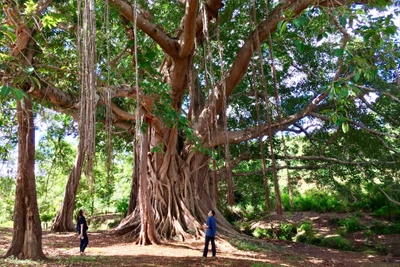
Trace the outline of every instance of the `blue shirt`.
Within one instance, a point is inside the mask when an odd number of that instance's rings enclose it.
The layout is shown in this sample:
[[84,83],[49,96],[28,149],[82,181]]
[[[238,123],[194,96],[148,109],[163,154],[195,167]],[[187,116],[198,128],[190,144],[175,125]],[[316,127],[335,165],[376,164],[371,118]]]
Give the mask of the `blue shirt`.
[[206,236],[210,236],[215,237],[216,233],[216,221],[214,217],[215,216],[209,216],[207,220],[206,225],[209,227],[206,230]]

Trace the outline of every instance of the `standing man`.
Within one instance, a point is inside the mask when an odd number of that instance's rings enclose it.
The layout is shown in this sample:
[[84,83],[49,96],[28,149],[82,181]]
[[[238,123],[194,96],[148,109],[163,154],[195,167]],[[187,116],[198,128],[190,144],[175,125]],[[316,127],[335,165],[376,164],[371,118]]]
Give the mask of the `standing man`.
[[216,255],[215,239],[216,231],[216,221],[214,215],[215,215],[215,211],[214,210],[210,210],[208,214],[209,217],[208,218],[206,224],[203,225],[203,226],[206,230],[205,246],[204,248],[203,257],[207,257],[209,243],[211,240],[212,250],[212,257],[215,257]]

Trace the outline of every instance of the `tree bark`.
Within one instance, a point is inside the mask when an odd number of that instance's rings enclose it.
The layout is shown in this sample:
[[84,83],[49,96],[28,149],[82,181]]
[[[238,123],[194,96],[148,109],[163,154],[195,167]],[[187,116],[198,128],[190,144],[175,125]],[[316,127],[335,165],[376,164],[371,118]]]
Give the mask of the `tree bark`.
[[148,174],[147,166],[148,162],[147,161],[149,149],[149,144],[148,140],[149,136],[149,128],[147,128],[145,133],[140,135],[140,154],[139,163],[140,161],[139,170],[139,197],[141,201],[139,201],[139,207],[141,222],[141,228],[138,239],[136,243],[142,245],[155,244],[159,244],[160,240],[155,230],[155,224],[154,220],[152,207],[150,201],[149,189]]
[[14,219],[13,236],[10,247],[4,255],[4,257],[13,256],[23,259],[30,259],[37,260],[46,258],[42,250],[42,232],[37,201],[35,179],[34,169],[35,163],[35,133],[32,106],[32,101],[25,98],[17,102],[18,132],[18,167],[16,183],[16,190],[14,210]]
[[75,202],[77,190],[81,176],[84,158],[81,143],[79,144],[77,153],[75,163],[68,178],[67,185],[66,183],[64,198],[59,211],[54,221],[51,229],[55,232],[72,232],[76,231],[74,221],[73,223],[73,218],[75,206]]
[[[200,152],[193,152],[183,151],[184,157],[180,157],[177,152],[176,145],[179,130],[175,129],[165,129],[164,134],[167,146],[163,153],[149,153],[144,148],[142,143],[140,162],[141,166],[138,203],[135,211],[122,221],[114,231],[115,234],[122,235],[126,234],[137,239],[137,243],[144,244],[156,243],[155,236],[166,238],[177,237],[183,241],[191,237],[199,238],[204,235],[202,224],[207,220],[207,213],[211,208],[216,210],[218,223],[218,232],[235,233],[233,228],[216,209],[214,199],[214,182],[209,167],[211,157]],[[160,139],[154,133],[154,129],[149,127],[152,131],[150,144],[155,145]],[[153,216],[155,233],[151,233],[153,224],[151,216]],[[142,172],[147,169],[147,176]]]

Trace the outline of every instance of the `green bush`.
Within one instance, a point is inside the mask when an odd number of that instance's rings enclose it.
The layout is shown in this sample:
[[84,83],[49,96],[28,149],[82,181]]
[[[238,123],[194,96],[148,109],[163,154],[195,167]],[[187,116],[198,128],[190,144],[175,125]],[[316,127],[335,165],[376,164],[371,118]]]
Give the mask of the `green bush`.
[[129,198],[125,197],[124,198],[116,200],[115,203],[117,212],[123,213],[125,218],[127,215],[129,203]]
[[257,238],[271,238],[272,236],[268,230],[269,229],[256,228],[252,233],[253,236]]
[[378,217],[382,217],[387,218],[389,215],[389,210],[387,206],[384,206],[380,208],[381,209],[376,210],[373,212],[374,216]]
[[294,210],[291,208],[288,194],[282,194],[282,203],[285,210],[307,211],[311,211],[322,212],[332,211],[341,212],[346,210],[345,205],[333,194],[328,191],[322,191],[315,189],[311,189],[307,191],[302,195],[297,195],[293,197]]
[[311,243],[315,238],[316,231],[315,230],[311,222],[302,222],[302,223],[298,229],[297,228],[297,233],[294,239],[296,242],[307,243]]
[[370,230],[374,233],[379,235],[384,234],[389,234],[390,232],[388,224],[383,222],[378,221],[374,221],[372,227],[371,225]]
[[329,236],[331,237],[326,237],[322,239],[321,244],[322,246],[335,249],[346,250],[348,251],[353,249],[350,241],[346,239],[341,236]]
[[361,231],[363,228],[359,221],[359,219],[355,217],[351,217],[351,218],[340,219],[338,223],[338,225],[344,228],[345,233],[353,233],[359,231]]
[[292,240],[295,235],[296,237],[297,231],[297,225],[293,223],[281,223],[280,228],[277,234],[277,236],[279,239],[286,240]]
[[380,235],[393,234],[400,234],[400,223],[390,224],[378,221],[374,221],[372,227],[371,225],[370,230],[376,234]]
[[393,224],[390,226],[390,230],[392,234],[400,234],[400,222],[398,223]]
[[56,216],[53,214],[43,213],[45,214],[41,214],[40,217],[41,222],[49,222]]
[[374,216],[387,219],[391,219],[389,218],[395,219],[400,218],[400,208],[396,206],[392,206],[391,204],[390,208],[386,205],[378,209],[373,212]]

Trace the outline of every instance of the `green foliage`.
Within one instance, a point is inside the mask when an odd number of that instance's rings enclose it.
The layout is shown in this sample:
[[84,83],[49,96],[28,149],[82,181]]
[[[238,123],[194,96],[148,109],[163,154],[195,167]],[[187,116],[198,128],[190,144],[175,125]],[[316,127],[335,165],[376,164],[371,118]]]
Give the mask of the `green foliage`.
[[338,226],[343,227],[346,234],[347,233],[352,233],[363,230],[364,227],[360,224],[359,219],[355,217],[351,217],[351,218],[340,219],[338,222]]
[[14,206],[15,184],[15,180],[11,178],[7,177],[0,177],[0,200],[1,198],[0,205],[0,224],[1,224],[12,221]]
[[21,100],[25,97],[28,98],[28,96],[24,91],[20,89],[7,86],[1,86],[0,89],[0,96],[1,94],[2,98],[6,98],[9,94],[13,95],[17,100]]
[[125,215],[123,216],[126,217],[128,210],[129,202],[129,198],[127,197],[125,197],[123,198],[115,201],[116,209],[116,211],[121,213]]
[[391,234],[400,234],[400,222],[391,224],[379,221],[374,221],[372,226],[370,226],[369,230],[376,234],[380,235]]
[[[392,151],[399,151],[398,131],[400,108],[396,100],[399,96],[396,80],[396,71],[400,63],[394,12],[391,1],[371,1],[362,8],[350,5],[327,12],[322,8],[309,8],[295,16],[290,8],[280,14],[284,19],[278,22],[276,32],[271,32],[274,53],[279,66],[276,70],[276,77],[272,77],[269,65],[255,67],[239,84],[229,98],[228,131],[246,131],[257,124],[265,125],[266,108],[255,108],[254,88],[261,88],[262,80],[251,76],[261,77],[262,70],[267,81],[265,93],[272,95],[274,85],[278,85],[282,112],[286,118],[294,118],[305,110],[314,97],[329,92],[329,97],[314,110],[321,116],[321,126],[311,127],[306,136],[293,138],[289,155],[318,155],[350,162],[360,158],[366,161],[392,162],[397,160]],[[179,129],[179,139],[190,152],[199,151],[215,159],[219,168],[225,164],[225,154],[218,148],[210,149],[193,129],[199,118],[189,118],[186,113],[190,108],[193,92],[171,95],[174,90],[165,80],[169,80],[185,89],[191,73],[199,74],[193,80],[200,89],[195,105],[202,106],[210,94],[209,83],[219,83],[222,75],[220,64],[216,63],[218,51],[216,40],[197,46],[187,67],[196,71],[186,73],[179,83],[167,75],[175,67],[165,60],[165,52],[146,34],[139,30],[135,38],[127,37],[127,26],[115,8],[110,8],[109,29],[105,29],[104,21],[105,7],[102,1],[96,6],[98,30],[96,34],[98,94],[104,97],[104,88],[131,88],[136,79],[133,62],[138,61],[140,89],[143,95],[155,101],[150,113],[168,127]],[[39,91],[44,83],[73,98],[79,96],[78,60],[76,48],[77,1],[53,1],[43,13],[36,15],[37,1],[29,0],[20,5],[22,20],[29,26],[40,26],[32,40],[39,53],[34,53],[34,66],[27,66],[17,57],[9,56],[17,38],[15,28],[4,22],[0,27],[0,65],[2,80],[6,83],[0,87],[1,99],[10,102],[11,95],[20,100],[32,89]],[[399,200],[398,163],[366,166],[366,176],[352,165],[336,164],[331,166],[332,161],[325,161],[330,165],[311,172],[299,171],[296,176],[304,182],[316,184],[318,189],[294,195],[294,211],[340,212],[352,209],[374,210],[377,216],[388,218],[398,214],[398,208],[390,208],[382,194],[367,181],[367,177],[378,181],[379,186]],[[99,123],[96,150],[95,185],[83,176],[79,186],[76,206],[92,211],[107,210],[126,213],[132,174],[132,144],[124,139],[113,138],[113,166],[107,166],[106,138]],[[41,139],[37,148],[36,161],[38,173],[36,177],[38,202],[42,220],[47,220],[56,213],[62,200],[66,181],[74,163],[76,152],[75,145],[64,140],[77,132],[72,119],[56,114],[45,128],[46,136]],[[234,177],[236,210],[228,209],[225,201],[226,185],[222,180],[219,185],[221,196],[218,200],[219,208],[231,223],[246,225],[243,230],[249,232],[249,222],[265,214],[263,178],[259,173]],[[249,6],[239,1],[227,1],[219,14],[221,34],[221,44],[227,69],[236,61],[237,52],[254,28],[249,17]],[[171,38],[181,38],[179,27],[185,9],[185,5],[172,5],[167,1],[139,1],[141,7],[154,15],[152,22]],[[0,155],[3,162],[7,160],[17,142],[13,124],[15,104],[2,102],[0,117]],[[260,143],[253,140],[230,145],[233,161],[244,155],[252,159],[238,163],[233,172],[253,173],[261,168]],[[1,180],[0,221],[11,217],[14,187],[5,187]],[[133,112],[137,108],[134,99],[119,97],[112,100],[115,105],[127,112]],[[281,224],[279,233],[272,234],[290,240],[296,228],[293,224]],[[307,115],[293,125],[286,125],[293,133],[318,119]],[[273,152],[282,159],[282,145],[279,138],[271,137],[277,150],[271,152],[266,145],[264,153],[269,156]],[[341,222],[346,232],[356,231],[359,226],[353,218]],[[261,1],[255,10],[260,21],[265,15],[265,11],[274,8]],[[353,35],[342,48],[342,34],[333,19]],[[315,161],[291,160],[290,165],[318,167]],[[151,153],[162,155],[168,144],[160,143],[151,148]],[[309,242],[313,239],[312,231],[302,224],[303,239]],[[99,105],[96,121],[104,121],[106,107]],[[267,42],[262,42],[260,58],[268,58],[269,54]],[[285,211],[291,210],[288,194],[282,196]],[[203,56],[208,44],[210,48],[210,65]],[[135,40],[140,46],[137,56],[132,53]],[[211,22],[209,35],[214,38],[216,26]],[[51,107],[43,97],[39,107]],[[69,112],[67,107],[53,107],[58,111]],[[332,80],[338,70],[342,70],[338,80]],[[162,74],[158,70],[161,65],[167,66]],[[127,138],[131,138],[130,134],[117,132]],[[361,96],[376,99],[364,101]],[[257,109],[261,119],[256,123]],[[209,73],[216,74],[212,82]],[[258,229],[260,236],[267,235]],[[376,8],[384,12],[376,14]],[[21,1],[8,1],[17,4]]]
[[279,229],[278,236],[276,236],[280,239],[285,240],[292,240],[297,233],[297,225],[293,223],[281,223]]
[[321,242],[321,246],[327,247],[330,248],[344,250],[349,251],[353,250],[353,248],[350,241],[341,236],[331,236],[327,237],[324,237]]
[[392,218],[396,218],[400,220],[400,208],[399,206],[391,205],[389,209],[389,206],[385,205],[386,206],[383,206],[379,209],[374,211],[373,213],[376,217],[389,219]]
[[271,238],[272,236],[271,234],[270,236],[268,229],[258,228],[257,228],[253,231],[252,235],[257,238]]
[[[296,211],[305,211],[328,212],[341,212],[346,210],[343,202],[339,200],[339,198],[333,194],[329,192],[324,190],[310,189],[301,195],[297,195],[293,197],[294,209]],[[282,194],[282,202],[285,210],[292,210],[292,209],[289,203],[289,194]]]
[[315,239],[316,231],[313,226],[311,222],[302,222],[299,228],[298,228],[296,236],[295,235],[294,239],[296,242],[307,243],[313,243],[313,242]]
[[40,218],[41,222],[50,222],[55,216],[55,214],[48,214],[44,213],[46,214],[40,214]]

